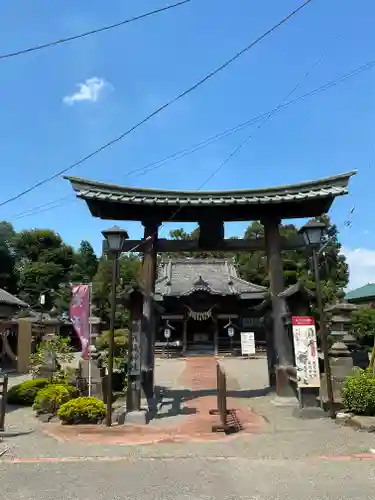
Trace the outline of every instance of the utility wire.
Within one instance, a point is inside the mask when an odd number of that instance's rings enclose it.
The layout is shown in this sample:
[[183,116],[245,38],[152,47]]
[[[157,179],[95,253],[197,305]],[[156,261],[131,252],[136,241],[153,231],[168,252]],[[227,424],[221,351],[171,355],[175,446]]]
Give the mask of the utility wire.
[[177,3],[161,8],[145,13],[129,19],[123,20],[117,23],[109,25],[76,35],[64,38],[31,47],[8,53],[0,55],[0,60],[6,59],[26,54],[32,52],[48,48],[76,40],[99,33],[111,30],[112,29],[117,28],[135,21],[140,20],[158,13],[169,10],[190,2],[192,0],[184,0]]
[[16,220],[41,213],[64,206],[70,203],[73,203],[77,199],[72,195],[68,195],[38,206],[22,212],[15,215],[11,220]]
[[80,165],[114,144],[120,141],[125,137],[165,109],[187,95],[194,91],[207,81],[233,63],[257,44],[276,30],[305,7],[313,1],[311,0],[306,0],[303,4],[289,14],[267,31],[256,39],[249,45],[242,49],[216,69],[212,71],[196,83],[177,96],[158,108],[135,125],[114,139],[108,142],[84,157],[56,173],[36,183],[29,188],[24,190],[16,195],[7,199],[0,203],[1,207],[20,198],[41,186],[59,177],[75,167]]
[[[269,112],[263,121],[258,125],[257,130],[271,118],[275,114],[280,110],[282,106],[301,85],[310,73],[322,60],[324,56],[327,51],[327,48],[322,55],[312,66],[309,70],[304,73],[302,77],[299,81],[293,88],[284,98],[282,102],[275,108]],[[245,140],[229,154],[226,158],[210,175],[199,187],[196,191],[199,191],[212,179],[219,173],[222,169],[253,137],[253,132],[251,135],[247,136]],[[181,205],[172,215],[169,219],[161,224],[160,228],[165,227],[166,223],[171,221],[183,208]],[[133,251],[139,248],[140,243],[130,250]]]
[[[282,107],[286,106],[288,103],[288,99],[299,89],[303,82],[309,75],[313,71],[315,67],[319,65],[325,56],[328,51],[328,47],[326,47],[322,54],[313,64],[302,76],[296,85],[292,89],[284,98],[280,104],[275,108],[268,113],[264,120],[260,121],[260,123],[256,129],[258,130],[273,116],[280,111]],[[234,156],[251,140],[253,136],[253,132],[248,136],[247,136],[243,142],[236,148],[232,152],[224,161],[211,175],[205,182],[204,185],[217,174],[228,161]]]
[[[162,167],[167,163],[171,161],[175,161],[182,158],[235,133],[242,130],[266,117],[271,113],[278,109],[279,111],[295,104],[319,93],[334,87],[350,78],[375,67],[375,60],[373,60],[321,86],[281,105],[236,126],[228,129],[188,148],[181,150],[170,155],[165,158],[130,171],[125,174],[128,176],[139,173],[148,173]],[[39,213],[38,210],[67,199],[76,199],[74,195],[69,195],[19,213],[13,216],[12,219],[17,219],[32,215]],[[58,208],[60,205],[51,208]]]

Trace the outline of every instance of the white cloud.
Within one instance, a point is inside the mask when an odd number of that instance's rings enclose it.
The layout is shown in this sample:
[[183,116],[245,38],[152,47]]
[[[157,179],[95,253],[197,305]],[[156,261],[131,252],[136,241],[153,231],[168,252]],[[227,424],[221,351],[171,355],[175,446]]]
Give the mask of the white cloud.
[[370,283],[375,283],[375,250],[373,250],[362,248],[350,249],[346,248],[342,248],[342,253],[346,256],[349,267],[349,280],[348,291]]
[[75,103],[84,101],[93,102],[97,102],[105,89],[110,87],[110,84],[102,78],[94,77],[87,79],[84,83],[80,83],[76,86],[78,87],[78,91],[70,95],[68,95],[63,98],[63,102],[68,105],[72,105]]

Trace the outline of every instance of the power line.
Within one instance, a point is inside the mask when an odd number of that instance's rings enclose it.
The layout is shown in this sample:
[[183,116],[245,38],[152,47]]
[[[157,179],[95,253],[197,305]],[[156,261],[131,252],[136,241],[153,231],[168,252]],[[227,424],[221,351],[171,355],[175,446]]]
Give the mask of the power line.
[[38,206],[22,212],[15,215],[12,219],[15,220],[45,212],[73,202],[76,198],[72,195],[68,195]]
[[175,8],[190,2],[192,0],[183,0],[179,2],[162,8],[161,8],[139,15],[129,19],[123,20],[119,22],[76,35],[64,38],[31,47],[8,53],[0,55],[0,60],[6,59],[26,54],[32,52],[48,48],[79,39],[116,28],[144,18],[149,17],[155,14]]
[[59,177],[75,167],[80,165],[121,140],[135,130],[165,109],[184,97],[197,89],[207,81],[230,65],[257,44],[286,22],[313,1],[307,0],[304,3],[255,40],[249,45],[238,52],[220,66],[208,74],[196,83],[177,96],[158,108],[135,125],[114,139],[105,144],[84,157],[56,173],[36,183],[29,188],[24,190],[16,195],[0,203],[0,207],[16,200],[29,193],[39,187]]
[[[182,158],[233,134],[239,131],[243,130],[266,117],[271,113],[277,110],[285,109],[295,104],[319,93],[334,87],[350,78],[375,67],[375,60],[373,60],[321,86],[279,106],[247,121],[228,129],[194,145],[169,155],[161,160],[149,163],[143,166],[126,173],[126,177],[134,174],[148,173],[162,167],[168,162],[178,160]],[[30,209],[26,211],[19,213],[12,217],[14,219],[23,218],[24,216],[33,215],[40,212],[38,210],[67,199],[76,199],[74,195],[70,195]],[[51,209],[60,207],[60,204],[55,207],[50,207]]]
[[[320,64],[329,49],[326,47],[322,54],[313,64],[302,76],[296,85],[292,89],[284,98],[282,102],[275,108],[269,112],[263,121],[261,121],[256,130],[258,130],[274,115],[279,112],[282,107],[286,105],[288,100],[298,89],[314,68]],[[249,141],[253,136],[252,132],[238,147],[234,149],[231,153],[224,161],[211,175],[205,182],[204,185],[208,183],[222,168],[225,164],[243,148]]]
[[[282,106],[287,100],[300,86],[304,80],[309,74],[322,60],[325,54],[326,50],[321,57],[313,64],[311,68],[304,73],[302,77],[299,81],[293,88],[284,98],[283,100],[277,107],[270,111],[263,121],[258,125],[257,130],[265,123],[275,114],[280,110]],[[196,191],[199,191],[213,178],[219,173],[222,169],[249,141],[252,138],[253,134],[247,136],[245,140],[229,154],[226,158],[210,175],[199,187]],[[183,208],[181,205],[172,215],[169,219],[159,227],[164,227],[166,222],[170,222]],[[135,250],[140,246],[138,243],[131,251]]]
[[287,108],[321,92],[327,90],[348,79],[364,71],[371,69],[375,66],[375,60],[374,60],[366,64],[323,85],[296,98],[257,116],[251,119],[219,133],[192,146],[174,153],[162,159],[130,171],[126,173],[126,176],[139,172],[148,173],[162,167],[167,163],[171,161],[175,161],[195,152],[233,134],[245,129],[257,122],[260,121],[274,111]]

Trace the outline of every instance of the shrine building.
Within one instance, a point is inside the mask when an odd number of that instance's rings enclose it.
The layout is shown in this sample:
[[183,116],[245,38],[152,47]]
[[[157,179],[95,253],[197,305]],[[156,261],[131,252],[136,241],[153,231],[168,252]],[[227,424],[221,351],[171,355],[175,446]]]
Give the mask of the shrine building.
[[[203,258],[178,258],[164,260],[160,265],[155,287],[155,300],[159,306],[156,333],[156,350],[160,352],[166,348],[182,355],[186,355],[202,352],[214,354],[227,352],[240,353],[241,331],[254,331],[257,347],[264,347],[266,342],[263,320],[263,308],[268,292],[267,288],[243,280],[238,275],[233,259]],[[168,338],[164,338],[166,329]]]

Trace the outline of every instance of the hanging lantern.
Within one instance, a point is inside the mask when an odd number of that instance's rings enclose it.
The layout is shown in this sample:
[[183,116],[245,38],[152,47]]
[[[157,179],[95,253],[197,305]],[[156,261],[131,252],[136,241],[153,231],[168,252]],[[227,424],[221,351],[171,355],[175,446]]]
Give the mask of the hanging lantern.
[[229,327],[228,328],[228,335],[231,339],[234,335],[235,331],[233,327],[231,326]]

